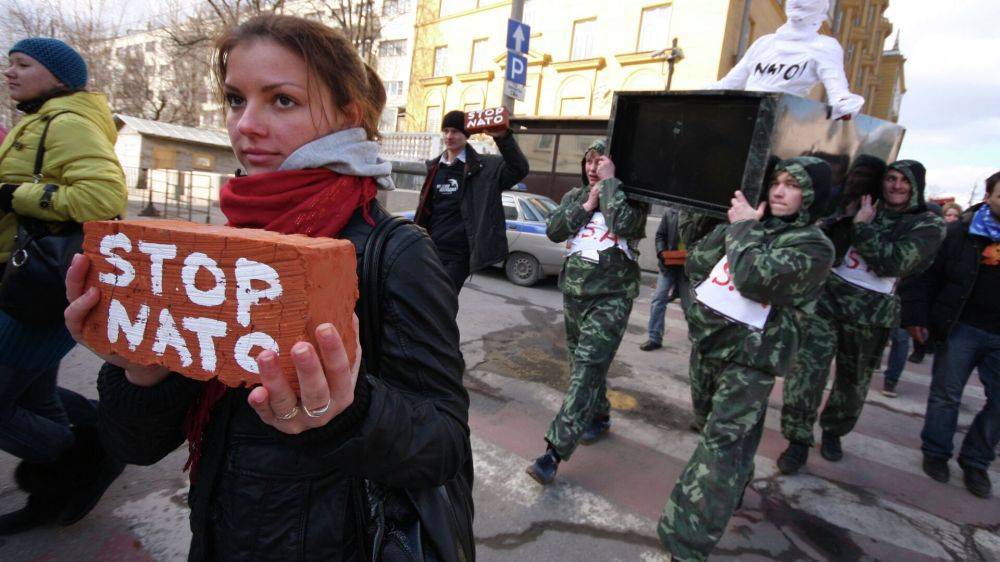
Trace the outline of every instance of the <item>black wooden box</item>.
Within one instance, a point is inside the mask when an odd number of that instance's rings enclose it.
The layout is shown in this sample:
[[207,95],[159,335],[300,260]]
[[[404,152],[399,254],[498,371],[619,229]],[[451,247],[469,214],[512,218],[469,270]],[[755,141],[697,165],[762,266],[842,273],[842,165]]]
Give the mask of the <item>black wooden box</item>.
[[773,166],[778,160],[804,155],[813,155],[828,161],[834,169],[834,185],[842,182],[852,161],[863,153],[891,162],[896,158],[905,132],[901,126],[862,114],[849,121],[830,121],[826,104],[792,95],[758,92],[709,90],[673,92],[616,92],[609,122],[609,153],[616,166],[616,176],[622,180],[629,197],[653,203],[665,203],[724,218],[734,191],[740,188],[753,205],[758,202]]

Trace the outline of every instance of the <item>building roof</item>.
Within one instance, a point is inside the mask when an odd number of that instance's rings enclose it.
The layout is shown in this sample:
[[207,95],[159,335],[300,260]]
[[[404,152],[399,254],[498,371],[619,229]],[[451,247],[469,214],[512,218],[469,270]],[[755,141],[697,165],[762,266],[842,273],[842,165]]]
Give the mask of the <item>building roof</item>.
[[119,113],[114,116],[119,129],[126,125],[142,135],[157,137],[176,141],[194,143],[227,148],[231,147],[228,135],[222,131],[184,126],[140,118]]

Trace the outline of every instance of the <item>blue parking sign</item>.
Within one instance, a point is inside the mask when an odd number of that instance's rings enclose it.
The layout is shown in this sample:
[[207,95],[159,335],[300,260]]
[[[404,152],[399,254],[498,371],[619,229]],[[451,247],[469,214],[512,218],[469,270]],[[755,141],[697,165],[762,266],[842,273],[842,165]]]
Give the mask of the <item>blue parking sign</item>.
[[506,68],[506,72],[505,76],[508,81],[523,85],[526,85],[527,67],[527,57],[512,51],[508,51]]

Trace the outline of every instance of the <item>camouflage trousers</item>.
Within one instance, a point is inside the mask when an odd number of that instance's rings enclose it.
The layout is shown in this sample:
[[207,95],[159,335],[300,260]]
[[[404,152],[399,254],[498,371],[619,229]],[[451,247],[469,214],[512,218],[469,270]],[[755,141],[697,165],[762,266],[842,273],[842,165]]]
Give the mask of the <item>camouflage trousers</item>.
[[697,358],[698,374],[692,373],[692,379],[701,383],[695,405],[695,416],[705,420],[698,445],[675,486],[659,520],[657,531],[660,539],[676,561],[704,561],[722,537],[747,483],[751,480],[754,470],[754,457],[761,440],[769,395],[774,384],[774,376],[749,367],[717,360]]
[[608,415],[610,411],[610,404],[606,396],[606,379],[608,370],[626,329],[633,302],[631,298],[621,295],[606,295],[587,297],[564,296],[564,315],[570,370],[570,383],[560,411],[552,422],[545,438],[563,460],[568,460],[574,451],[585,428],[595,418]]
[[836,359],[835,381],[820,418],[820,425],[823,431],[835,436],[843,436],[851,431],[859,418],[866,398],[873,370],[878,366],[890,333],[888,328],[844,322],[822,312],[809,316],[793,369],[785,379],[781,423],[783,436],[790,441],[811,445],[814,441],[813,429],[823,396],[832,361]]

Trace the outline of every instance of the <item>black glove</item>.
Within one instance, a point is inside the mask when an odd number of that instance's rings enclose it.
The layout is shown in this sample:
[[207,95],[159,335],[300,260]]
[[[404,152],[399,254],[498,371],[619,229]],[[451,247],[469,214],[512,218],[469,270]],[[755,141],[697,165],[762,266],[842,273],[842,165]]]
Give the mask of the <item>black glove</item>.
[[14,193],[19,186],[19,184],[2,184],[0,187],[0,210],[8,213],[13,212],[13,206],[12,208]]

